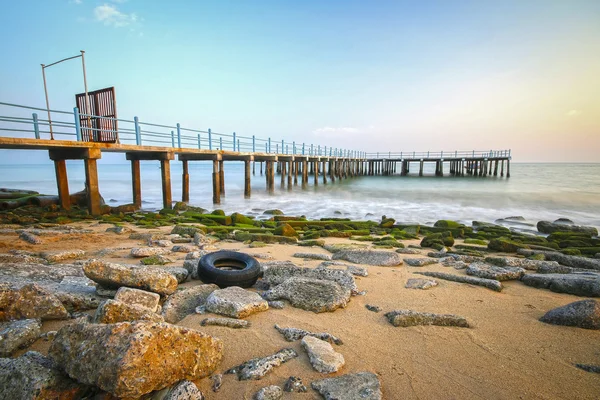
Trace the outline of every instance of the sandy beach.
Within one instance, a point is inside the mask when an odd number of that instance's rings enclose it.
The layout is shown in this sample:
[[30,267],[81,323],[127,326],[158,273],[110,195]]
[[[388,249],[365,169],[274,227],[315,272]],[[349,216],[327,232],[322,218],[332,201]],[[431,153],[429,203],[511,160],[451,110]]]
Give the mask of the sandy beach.
[[[287,305],[283,310],[271,309],[245,318],[253,324],[248,330],[213,326],[200,326],[201,320],[213,314],[189,315],[177,324],[202,331],[222,339],[225,346],[223,362],[217,372],[222,372],[251,358],[266,356],[286,347],[294,348],[300,356],[279,367],[259,381],[238,381],[235,375],[224,375],[222,389],[213,394],[209,378],[195,382],[208,399],[250,399],[260,388],[270,385],[283,385],[289,376],[299,376],[309,388],[308,393],[285,393],[284,398],[321,398],[310,386],[310,382],[326,376],[313,370],[299,342],[288,343],[274,328],[275,324],[318,332],[328,332],[342,339],[344,343],[334,348],[345,357],[345,366],[333,376],[362,371],[374,372],[381,382],[383,398],[391,399],[595,399],[600,391],[600,375],[576,369],[574,363],[595,364],[600,358],[598,331],[545,324],[538,320],[546,311],[584,298],[528,287],[518,281],[504,282],[505,289],[500,293],[481,287],[440,280],[438,286],[425,291],[404,288],[407,279],[423,277],[414,273],[421,271],[441,271],[465,274],[439,264],[417,267],[405,265],[394,267],[367,266],[369,277],[355,277],[358,288],[366,294],[353,297],[346,308],[318,314]],[[10,234],[0,235],[0,252],[18,249],[32,251],[80,249],[86,251],[86,258],[98,258],[93,253],[105,249],[122,248],[100,259],[125,264],[140,263],[129,255],[130,249],[146,243],[104,231],[109,225],[93,221],[73,224],[95,232],[87,234],[70,234],[36,245],[29,244]],[[382,314],[396,309],[403,309],[465,316],[471,328],[424,326],[403,328],[392,326]],[[240,242],[221,241],[214,244],[216,248],[270,256],[274,260],[289,260],[299,266],[316,267],[321,261],[293,258],[297,251],[331,254],[321,247],[299,247],[295,245],[272,244],[262,248],[251,248]],[[71,321],[44,321],[43,332],[56,330]],[[28,349],[47,353],[50,342],[39,339]],[[131,225],[132,231],[170,233],[170,226],[145,231]],[[185,253],[172,253],[176,265],[183,263]],[[352,243],[349,239],[327,238],[326,243]],[[383,311],[376,313],[364,308],[367,304],[380,306]],[[184,288],[203,283],[196,280],[179,285]],[[424,248],[421,255],[403,255],[408,258],[424,257],[428,252]],[[404,245],[418,244],[420,240],[405,240]]]

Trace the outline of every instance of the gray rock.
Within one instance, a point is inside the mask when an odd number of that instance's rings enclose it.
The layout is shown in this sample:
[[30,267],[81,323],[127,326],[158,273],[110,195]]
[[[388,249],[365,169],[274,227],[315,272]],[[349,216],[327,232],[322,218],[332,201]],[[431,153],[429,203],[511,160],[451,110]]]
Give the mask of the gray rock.
[[173,295],[169,296],[163,305],[161,313],[167,323],[177,323],[188,315],[194,314],[197,307],[204,306],[209,295],[220,288],[214,284],[205,284],[196,286],[175,292]]
[[194,251],[190,252],[186,255],[185,260],[197,260],[197,261],[203,256],[208,253],[208,252],[204,250],[199,250],[201,251]]
[[60,370],[59,366],[50,359],[37,352],[30,351],[17,358],[0,358],[0,398],[9,400],[35,400],[58,399],[83,399],[90,388],[71,379]]
[[141,247],[139,248],[132,248],[131,251],[131,256],[139,258],[147,257],[155,255],[162,255],[169,254],[170,250],[160,247]]
[[219,391],[222,386],[222,381],[223,375],[221,374],[215,374],[211,376],[212,386],[212,391],[216,393]]
[[208,296],[205,307],[208,312],[223,315],[234,318],[244,318],[255,313],[268,310],[268,303],[259,294],[234,286],[223,289],[216,290]]
[[171,240],[164,239],[162,240],[150,240],[148,241],[148,245],[154,247],[160,247],[164,248],[171,247],[173,243],[172,242]]
[[114,226],[116,227],[111,227],[107,228],[105,232],[110,232],[121,235],[123,234],[130,233],[133,231],[129,228],[124,226]]
[[278,309],[284,309],[285,307],[285,302],[283,301],[268,301],[269,307],[269,308]]
[[417,255],[422,253],[417,249],[411,248],[410,248],[398,248],[400,249],[396,249],[396,252],[400,254],[404,254]]
[[439,262],[439,260],[435,258],[404,258],[404,262],[408,265],[414,267],[421,267],[427,265],[435,264]]
[[382,311],[382,308],[376,305],[374,305],[366,304],[365,307],[366,308],[370,311],[378,313]]
[[310,259],[328,261],[332,260],[332,259],[331,255],[327,254],[312,253],[298,252],[293,255],[293,257],[299,258]]
[[231,318],[207,318],[201,321],[201,325],[204,326],[210,325],[227,327],[235,329],[245,328],[249,328],[252,324],[248,321]]
[[485,261],[491,264],[502,267],[506,266],[511,267],[519,267],[528,270],[538,271],[541,268],[545,268],[558,267],[559,263],[555,261],[529,260],[531,259],[508,257],[486,257]]
[[358,264],[362,264],[378,266],[396,266],[402,264],[402,257],[398,253],[386,251],[368,250],[343,250],[333,254],[333,260],[340,259]]
[[341,286],[349,295],[358,291],[355,280],[351,274],[345,271],[326,268],[316,268],[314,269],[294,266],[296,265],[282,264],[284,265],[270,265],[265,269],[262,280],[273,286],[281,284],[291,277],[299,277],[331,281],[335,282]]
[[600,304],[595,300],[590,299],[574,302],[554,309],[549,311],[543,316],[539,320],[549,324],[572,326],[588,329],[600,330]]
[[345,363],[343,355],[335,351],[332,347],[330,343],[311,336],[305,336],[301,341],[302,346],[308,354],[310,363],[316,371],[323,373],[330,373],[337,372]]
[[41,333],[41,321],[37,319],[28,319],[24,320],[10,322],[0,323],[0,357],[10,357],[16,350],[24,348],[30,345],[40,337]]
[[500,292],[503,288],[502,284],[496,280],[475,277],[469,276],[457,275],[441,272],[428,271],[424,272],[419,272],[418,274],[450,281],[454,281],[454,282],[471,284],[485,287],[489,289],[494,290]]
[[36,244],[41,244],[43,243],[41,239],[37,236],[31,232],[23,231],[22,233],[21,231],[19,238],[31,244],[38,245]]
[[81,266],[79,266],[68,264],[58,264],[52,265],[34,264],[18,262],[16,263],[4,263],[0,264],[0,275],[4,281],[7,277],[12,278],[17,277],[34,281],[53,281],[59,283],[67,276],[84,276]]
[[540,250],[519,249],[516,253],[527,256],[538,254],[542,254],[547,261],[555,261],[563,265],[575,268],[588,269],[600,271],[600,259],[595,259],[577,256],[571,256],[556,252]]
[[600,365],[582,364],[575,364],[576,367],[583,370],[587,372],[598,373],[600,373]]
[[154,392],[148,400],[204,400],[205,398],[200,390],[196,386],[194,383],[186,380],[183,380],[170,387]]
[[259,380],[271,371],[276,367],[298,356],[295,350],[290,348],[285,348],[272,355],[261,358],[255,358],[245,362],[238,366],[232,368],[225,372],[227,374],[237,374],[239,380]]
[[192,243],[193,241],[193,239],[192,238],[180,237],[173,237],[172,239],[171,237],[171,242],[175,244],[181,244]]
[[58,319],[67,319],[70,315],[59,299],[53,294],[46,289],[37,284],[29,284],[17,289],[6,283],[0,283],[0,319],[6,320],[27,319],[32,319],[39,318],[43,320]]
[[57,251],[45,252],[41,253],[42,258],[43,258],[50,263],[56,263],[67,260],[72,259],[76,259],[85,256],[85,252],[82,250],[66,250],[62,251]]
[[0,264],[8,263],[13,264],[49,264],[45,259],[32,255],[26,254],[8,254],[4,253],[0,255]]
[[284,386],[284,391],[286,392],[303,393],[307,392],[307,388],[303,383],[302,379],[299,377],[294,376],[290,376],[286,382]]
[[165,240],[167,239],[166,235],[165,235],[161,233],[132,233],[129,235],[129,239],[136,240],[142,240],[146,241],[151,240]]
[[183,268],[185,268],[188,272],[191,279],[195,280],[199,279],[198,272],[199,258],[197,259],[187,259],[184,261]]
[[255,400],[277,400],[281,399],[283,395],[283,391],[280,387],[275,385],[264,387],[259,390],[254,397]]
[[188,269],[180,267],[158,267],[173,275],[176,279],[178,283],[184,283],[188,278],[190,274],[189,273]]
[[159,308],[160,296],[155,293],[137,289],[125,287],[121,287],[115,295],[114,300],[120,301],[127,304],[132,305],[143,307],[155,313]]
[[414,311],[412,310],[395,310],[385,314],[386,317],[391,324],[397,327],[406,327],[424,325],[450,326],[463,327],[469,327],[467,320],[463,317],[451,314],[438,314]]
[[526,274],[520,279],[525,285],[539,288],[548,289],[554,292],[571,294],[588,297],[600,297],[600,274],[592,273],[572,273],[568,274]]
[[537,228],[539,232],[550,234],[556,232],[572,232],[583,233],[587,234],[591,236],[598,236],[598,231],[595,227],[583,226],[571,225],[567,223],[554,223],[547,221],[538,221]]
[[428,257],[435,258],[443,258],[451,256],[446,252],[448,251],[440,251],[438,252],[428,252],[427,255]]
[[173,246],[171,250],[172,252],[189,253],[194,251],[197,249],[193,246],[187,245],[175,245],[177,246]]
[[445,257],[441,259],[440,258],[440,262],[443,266],[448,267],[453,267],[453,268],[458,270],[465,269],[467,268],[469,264],[465,262],[456,260],[455,258],[451,257]]
[[349,374],[336,377],[311,382],[312,388],[317,391],[323,396],[325,400],[382,400],[381,385],[376,375],[370,372],[358,372],[360,373]]
[[436,286],[438,286],[438,282],[436,280],[430,279],[414,278],[410,278],[412,279],[408,279],[405,288],[412,289],[419,289],[426,290]]
[[173,261],[175,260],[171,258],[163,255],[156,255],[158,256],[153,256],[142,258],[140,261],[141,264],[146,265],[163,265],[171,263],[175,262]]
[[501,267],[481,262],[477,262],[470,264],[466,271],[467,275],[475,276],[481,278],[499,280],[497,281],[518,280],[525,274],[525,269],[518,267],[508,267],[510,266]]
[[322,312],[333,311],[339,308],[344,308],[350,299],[350,294],[337,283],[332,281],[297,277],[292,277],[264,294],[265,299],[270,300],[277,300],[284,299],[289,301],[294,307],[318,313]]
[[343,343],[341,339],[335,336],[325,332],[312,332],[296,328],[280,328],[277,324],[274,326],[277,331],[283,335],[285,340],[291,342],[302,339],[307,336],[311,336],[327,342],[332,343],[338,345],[342,345]]

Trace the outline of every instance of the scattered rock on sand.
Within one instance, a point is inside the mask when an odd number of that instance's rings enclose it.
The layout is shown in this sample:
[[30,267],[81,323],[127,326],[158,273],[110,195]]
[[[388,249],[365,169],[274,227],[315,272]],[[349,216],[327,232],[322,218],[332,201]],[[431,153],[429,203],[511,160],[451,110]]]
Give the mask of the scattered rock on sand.
[[294,307],[318,313],[322,312],[333,311],[339,308],[344,308],[350,299],[350,293],[342,288],[340,285],[333,281],[296,277],[291,277],[281,284],[266,292],[263,296],[268,300],[275,300],[284,299],[289,301]]
[[469,276],[457,275],[441,272],[427,271],[425,272],[418,272],[418,274],[455,282],[471,284],[486,287],[486,288],[500,292],[503,288],[502,283],[496,280],[475,277]]
[[408,279],[405,288],[414,289],[419,289],[426,290],[436,286],[438,286],[438,282],[436,280],[430,279],[414,278],[410,278],[412,279]]
[[280,387],[275,385],[271,385],[260,389],[253,398],[256,400],[277,400],[281,399],[283,395],[283,391]]
[[386,317],[391,324],[397,327],[406,327],[422,325],[452,326],[461,327],[469,327],[467,320],[463,317],[451,314],[438,314],[414,311],[412,310],[395,310],[385,314]]
[[400,254],[404,254],[417,255],[422,253],[418,250],[418,249],[410,248],[400,248],[395,251]]
[[205,399],[201,391],[197,387],[194,383],[187,380],[183,380],[170,387],[160,390],[152,394],[152,397],[148,400],[203,400]]
[[219,391],[222,386],[222,381],[223,375],[221,374],[215,374],[211,376],[212,386],[212,391],[216,393]]
[[105,232],[110,232],[121,235],[124,234],[133,232],[131,231],[133,230],[129,228],[124,226],[113,226],[115,227],[111,227],[107,228]]
[[574,326],[587,329],[600,329],[600,302],[590,299],[588,300],[583,300],[571,303],[561,307],[556,308],[547,312],[545,315],[540,318],[540,321],[550,324],[559,325]]
[[370,311],[377,313],[378,313],[382,311],[382,308],[376,305],[374,305],[366,304],[365,307],[366,308]]
[[311,336],[305,336],[302,340],[301,344],[307,353],[311,364],[316,371],[323,373],[330,373],[337,372],[345,363],[343,355],[335,351],[332,347],[330,343]]
[[201,325],[204,326],[210,325],[227,327],[235,329],[244,328],[248,328],[252,325],[249,321],[231,318],[207,318],[201,321]]
[[380,383],[376,375],[370,372],[361,372],[357,373],[344,375],[337,377],[314,381],[311,384],[312,388],[317,391],[327,400],[336,400],[340,399],[349,400],[380,400],[382,396]]
[[408,265],[414,267],[421,267],[427,265],[435,264],[439,262],[439,259],[433,258],[404,258],[404,262]]
[[96,311],[93,322],[95,323],[110,324],[121,322],[142,320],[154,322],[164,322],[163,317],[145,307],[129,304],[116,300],[109,299],[100,305]]
[[499,281],[516,280],[520,279],[525,273],[525,269],[518,267],[501,267],[481,262],[476,262],[471,264],[467,267],[466,272],[469,275],[481,278],[498,280]]
[[245,362],[238,366],[232,368],[225,372],[228,374],[237,374],[239,380],[258,380],[262,378],[274,368],[298,356],[295,350],[290,348],[285,348],[272,355],[261,358],[255,358]]
[[286,392],[303,393],[307,392],[307,387],[304,385],[301,377],[294,376],[290,376],[286,382],[284,386],[284,391]]
[[348,294],[352,294],[358,291],[354,278],[349,272],[336,269],[322,268],[315,268],[315,269],[299,267],[287,264],[269,266],[264,272],[262,280],[273,286],[281,284],[291,277],[299,277],[331,281],[335,282],[341,286]]
[[600,271],[600,260],[585,257],[566,255],[558,252],[539,250],[520,249],[517,254],[528,256],[542,254],[547,261],[555,261],[563,265],[575,268],[598,270]]
[[583,370],[587,372],[598,373],[600,373],[600,365],[582,364],[578,364],[575,364],[576,367]]
[[79,258],[85,256],[85,252],[82,250],[67,250],[63,251],[44,252],[41,254],[42,258],[51,263],[57,263],[66,260]]
[[61,371],[58,366],[50,359],[37,352],[30,351],[17,358],[0,358],[0,398],[5,399],[41,400],[52,399],[83,399],[90,388],[71,379]]
[[548,267],[558,267],[559,263],[555,261],[550,261],[532,260],[523,258],[507,257],[497,257],[486,257],[485,260],[488,263],[498,266],[502,267],[506,266],[511,267],[518,267],[523,268],[527,270],[531,270],[536,271],[541,268]]
[[195,251],[197,248],[193,246],[187,245],[175,245],[177,246],[173,246],[171,250],[173,252],[185,253],[189,253]]
[[27,347],[40,337],[41,333],[41,322],[37,319],[28,319],[24,320],[0,323],[0,357],[10,357],[16,350]]
[[539,232],[550,234],[556,232],[573,232],[584,233],[591,236],[598,236],[598,231],[595,227],[583,226],[572,225],[567,223],[562,222],[554,223],[547,221],[539,221],[537,224],[537,228]]
[[402,264],[402,259],[399,253],[386,251],[368,250],[344,250],[334,253],[332,259],[340,259],[359,264],[379,266],[396,266]]
[[337,345],[341,345],[343,344],[342,340],[331,334],[324,332],[312,332],[296,328],[282,328],[275,324],[275,329],[284,336],[284,339],[290,342],[302,339],[307,336],[311,336]]
[[268,301],[269,308],[276,309],[284,309],[285,307],[285,302],[283,301],[279,301],[275,300],[277,301]]
[[149,257],[149,256],[170,254],[170,250],[160,247],[142,247],[138,248],[132,248],[131,251],[131,256],[138,258]]
[[167,298],[167,299],[163,305],[161,313],[167,323],[177,323],[188,315],[194,314],[197,307],[204,306],[209,295],[220,288],[214,284],[204,284],[178,291]]
[[539,288],[548,289],[554,292],[572,294],[580,296],[593,297],[600,297],[600,274],[594,273],[583,273],[555,274],[526,274],[520,279],[525,285]]
[[82,383],[97,386],[117,397],[137,398],[152,391],[164,388],[182,380],[194,381],[209,375],[218,367],[223,355],[223,345],[222,341],[198,331],[169,324],[138,321],[133,323],[101,324],[75,323],[65,326],[59,330],[48,352],[49,356],[73,378]]
[[25,231],[24,231],[20,233],[19,238],[31,244],[38,245],[36,244],[41,244],[43,243],[41,239],[36,235],[32,233]]
[[293,254],[293,257],[300,258],[318,260],[329,261],[333,258],[328,254],[312,253],[298,252]]
[[6,283],[0,283],[0,320],[9,320],[39,318],[43,320],[60,319],[67,319],[69,314],[61,302],[56,296],[46,289],[39,285],[34,283],[28,284],[17,290]]
[[153,312],[156,312],[159,308],[160,296],[155,293],[137,289],[125,287],[121,287],[115,295],[114,299],[130,305],[144,307],[148,309]]
[[83,269],[86,276],[90,279],[98,283],[107,288],[118,288],[122,286],[132,287],[157,293],[163,295],[168,295],[173,293],[177,288],[178,283],[175,277],[161,268],[129,266],[96,260],[90,260],[84,264]]
[[268,303],[259,294],[234,286],[223,289],[216,290],[209,295],[206,301],[206,311],[217,314],[228,316],[234,318],[244,318],[255,313],[268,310]]

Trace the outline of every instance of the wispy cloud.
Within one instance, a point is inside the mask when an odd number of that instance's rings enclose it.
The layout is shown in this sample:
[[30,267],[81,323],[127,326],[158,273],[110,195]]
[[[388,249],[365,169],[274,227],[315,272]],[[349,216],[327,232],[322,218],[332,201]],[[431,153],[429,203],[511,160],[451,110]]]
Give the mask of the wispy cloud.
[[123,27],[128,26],[134,24],[138,22],[138,16],[134,13],[128,14],[122,12],[118,10],[117,6],[108,4],[105,4],[98,6],[94,9],[94,15],[96,20],[108,26],[119,27]]
[[569,117],[575,117],[580,115],[584,112],[583,111],[575,109],[571,109],[573,110],[570,110],[565,114]]

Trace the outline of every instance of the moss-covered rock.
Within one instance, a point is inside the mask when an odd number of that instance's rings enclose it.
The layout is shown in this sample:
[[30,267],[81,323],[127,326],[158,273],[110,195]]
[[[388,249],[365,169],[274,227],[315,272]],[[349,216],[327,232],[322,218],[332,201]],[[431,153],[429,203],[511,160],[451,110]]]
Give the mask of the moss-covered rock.
[[446,246],[450,247],[454,245],[454,238],[451,231],[443,232],[429,234],[422,239],[421,244],[422,247],[436,248],[432,245],[441,245],[442,247]]
[[302,236],[303,241],[304,240],[318,239],[322,236],[321,235],[320,231],[307,231],[309,232],[305,232]]
[[323,240],[302,240],[304,241],[299,241],[298,244],[300,246],[317,246],[322,247],[325,245],[325,241]]
[[283,223],[274,229],[273,234],[288,237],[295,237],[299,236],[295,229],[288,224],[287,223]]
[[391,218],[387,218],[386,216],[383,216],[380,225],[380,227],[385,228],[392,228],[392,227],[395,223],[395,219]]
[[167,208],[164,208],[159,211],[160,216],[161,215],[177,215],[178,213],[176,210]]
[[186,225],[177,225],[172,229],[171,234],[186,235],[193,237],[196,233],[201,232],[205,234],[206,230],[199,227],[192,226]]
[[252,241],[252,234],[248,232],[244,231],[236,231],[234,235],[234,239],[241,242],[245,242]]
[[388,240],[383,240],[375,241],[372,243],[376,246],[389,246],[395,248],[405,248],[404,244],[393,239],[386,239]]
[[455,221],[449,220],[439,220],[435,222],[434,227],[447,228],[452,228],[452,229],[461,227],[464,225]]
[[224,211],[220,209],[215,209],[217,210],[212,211],[211,215],[221,216],[225,216],[226,215]]
[[581,256],[582,254],[580,250],[575,248],[567,248],[559,250],[561,251],[559,252],[566,255],[577,256]]
[[252,225],[254,224],[254,220],[242,214],[238,213],[232,213],[231,217],[233,224],[239,224]]
[[273,218],[273,220],[277,222],[288,221],[306,221],[306,217],[304,216],[296,217],[298,216],[291,216],[275,215]]
[[531,248],[528,245],[511,240],[507,238],[501,237],[502,238],[494,239],[490,240],[488,247],[489,249],[502,252],[516,253],[518,249],[527,249]]
[[183,202],[176,202],[173,207],[173,210],[176,211],[185,211],[189,208],[188,207],[187,203]]
[[488,241],[480,239],[468,238],[464,239],[464,241],[465,244],[472,244],[486,246],[488,245]]
[[344,231],[327,230],[323,230],[322,232],[321,230],[321,236],[324,237],[330,237],[345,238],[349,238],[353,235],[350,232]]
[[278,215],[276,216],[284,215],[284,214],[281,210],[275,209],[269,209],[271,210],[266,210],[262,213],[265,215]]
[[259,241],[254,241],[249,244],[250,249],[251,248],[259,248],[266,247],[267,245],[266,243]]
[[325,225],[325,229],[328,230],[347,231],[351,231],[354,229],[353,228],[343,223],[339,222],[332,222],[332,223]]

